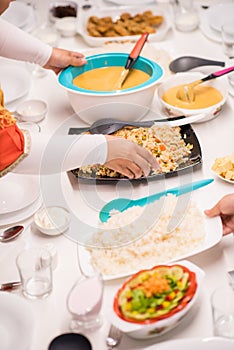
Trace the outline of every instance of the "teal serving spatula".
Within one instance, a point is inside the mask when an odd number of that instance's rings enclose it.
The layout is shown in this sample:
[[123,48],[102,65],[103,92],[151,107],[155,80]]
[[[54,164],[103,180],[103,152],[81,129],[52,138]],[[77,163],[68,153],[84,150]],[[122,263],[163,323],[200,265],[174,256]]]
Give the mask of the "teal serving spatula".
[[149,196],[140,198],[135,200],[133,200],[126,198],[119,198],[111,201],[105,205],[103,207],[100,212],[99,217],[102,222],[106,222],[109,219],[111,210],[116,210],[122,212],[131,207],[136,206],[143,206],[151,203],[155,201],[168,194],[173,194],[177,196],[190,192],[205,186],[213,182],[215,179],[206,179],[190,183],[160,192]]

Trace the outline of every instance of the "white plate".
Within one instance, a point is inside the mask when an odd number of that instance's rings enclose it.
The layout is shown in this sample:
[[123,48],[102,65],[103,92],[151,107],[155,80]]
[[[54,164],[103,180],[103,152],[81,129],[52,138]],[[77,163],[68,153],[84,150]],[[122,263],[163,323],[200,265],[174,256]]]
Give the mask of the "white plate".
[[22,29],[25,25],[26,26],[29,20],[31,13],[31,6],[29,6],[24,3],[17,1],[13,1],[15,2],[11,2],[8,8],[2,15],[3,18],[14,25]]
[[26,207],[33,202],[39,197],[40,193],[39,177],[21,174],[16,174],[10,173],[3,177],[0,181],[0,215],[14,212],[22,209]]
[[234,346],[234,341],[228,339],[216,337],[212,337],[208,338],[193,338],[179,339],[168,341],[162,342],[146,348],[143,350],[199,350],[222,350],[233,350]]
[[230,180],[226,179],[217,173],[215,172],[213,172],[214,175],[221,179],[221,180],[231,184],[234,185],[234,180]]
[[[219,217],[209,218],[204,214],[206,238],[203,246],[198,248],[183,255],[175,257],[176,258],[169,261],[162,261],[159,263],[168,263],[179,260],[187,258],[196,254],[201,253],[205,251],[215,245],[221,240],[222,236],[222,225],[221,221]],[[212,199],[212,195],[207,196],[207,189],[203,188],[192,192],[191,199],[192,200],[197,203],[197,204],[202,214],[206,208],[207,209],[211,208],[214,204],[214,200]],[[90,273],[93,269],[91,262],[91,257],[89,251],[83,246],[78,245],[78,251],[79,257],[80,267],[83,273],[86,274]],[[128,273],[124,273],[115,275],[103,275],[104,280],[111,280],[120,278],[128,276],[133,274],[142,269],[146,268],[146,269],[159,264],[158,261],[147,266],[142,263],[142,266],[137,266],[136,270],[129,270]]]
[[30,348],[32,340],[34,325],[34,320],[32,308],[31,304],[21,297],[14,294],[4,292],[0,292],[0,342],[2,350],[11,350],[15,349],[20,350],[27,350]]
[[221,32],[222,25],[225,23],[233,21],[234,5],[233,3],[221,3],[212,6],[208,9],[206,13],[209,25],[214,30]]
[[39,196],[34,202],[30,204],[26,207],[22,209],[11,213],[5,214],[0,215],[0,226],[3,226],[12,224],[26,219],[33,215],[41,206],[42,204],[42,198]]
[[4,99],[6,105],[22,97],[27,94],[30,88],[31,84],[31,76],[25,67],[25,65],[20,63],[21,62],[16,62],[9,60],[1,58],[0,61],[0,81],[1,87],[4,93]]
[[[78,14],[78,26],[77,31],[90,46],[101,46],[107,42],[116,41],[135,41],[139,39],[139,35],[126,36],[108,37],[93,37],[89,35],[86,29],[87,23],[90,16],[104,17],[109,16],[116,20],[122,13],[127,12],[133,15],[138,13],[142,13],[149,8],[140,6],[138,7],[129,7],[125,6],[123,7],[113,7],[101,9],[97,8],[92,8],[88,11],[84,12],[84,14],[81,10]],[[162,40],[165,36],[171,27],[171,22],[168,17],[168,13],[157,6],[152,5],[150,8],[155,15],[160,15],[164,16],[164,21],[154,34],[150,34],[148,38],[148,42],[153,42]]]

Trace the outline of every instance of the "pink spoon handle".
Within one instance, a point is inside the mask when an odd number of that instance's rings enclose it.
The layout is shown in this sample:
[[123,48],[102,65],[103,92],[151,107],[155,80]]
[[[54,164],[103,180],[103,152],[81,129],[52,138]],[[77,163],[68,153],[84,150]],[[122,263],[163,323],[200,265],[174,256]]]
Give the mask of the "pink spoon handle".
[[228,73],[234,71],[234,66],[227,68],[216,72],[212,74],[217,77],[218,77]]
[[216,72],[209,75],[201,79],[201,81],[205,82],[206,81],[222,76],[233,71],[234,71],[234,66],[227,68]]

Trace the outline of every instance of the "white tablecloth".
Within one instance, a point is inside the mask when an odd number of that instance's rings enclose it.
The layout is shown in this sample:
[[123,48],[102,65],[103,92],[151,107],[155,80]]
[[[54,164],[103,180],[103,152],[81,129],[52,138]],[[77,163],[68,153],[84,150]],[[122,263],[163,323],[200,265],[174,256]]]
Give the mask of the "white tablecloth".
[[[25,245],[53,243],[58,251],[58,265],[53,274],[54,281],[52,294],[46,300],[27,301],[32,304],[35,317],[35,330],[32,344],[30,350],[46,350],[53,337],[69,331],[69,322],[71,318],[66,306],[66,298],[68,293],[80,274],[77,256],[77,244],[64,236],[50,237],[41,234],[33,228],[32,217],[22,222],[27,226],[25,231],[16,241],[0,246],[0,282],[15,280],[19,278],[15,263],[15,258],[18,253]],[[223,238],[219,244],[205,252],[188,259],[203,269],[206,273],[199,301],[188,316],[173,330],[162,336],[145,341],[137,341],[124,335],[118,349],[143,349],[148,346],[164,340],[188,337],[207,337],[212,336],[212,329],[211,310],[209,300],[210,294],[215,287],[227,282],[226,271],[234,266],[234,249],[233,234]],[[193,180],[212,177],[211,167],[216,157],[231,154],[234,148],[233,130],[234,126],[234,98],[230,96],[221,114],[216,118],[205,123],[192,125],[202,146],[203,164],[201,169],[194,171]],[[74,113],[69,103],[66,93],[57,83],[57,78],[51,71],[43,78],[33,77],[30,91],[26,98],[44,99],[48,104],[48,115],[40,124],[42,132],[52,132]],[[164,40],[153,44],[156,48],[166,50],[172,58],[184,55],[191,55],[205,57],[218,60],[224,60],[221,44],[210,41],[202,34],[199,28],[192,32],[178,32],[174,28],[169,31]],[[85,205],[81,198],[82,193],[90,194],[94,190],[105,200],[116,197],[116,189],[111,185],[101,185],[97,187],[86,185],[79,186],[76,180],[66,174],[62,174],[61,180],[63,190],[66,194],[66,198],[71,200],[73,206],[82,211],[82,215],[86,215],[88,220],[89,210],[84,207],[80,209],[79,205]],[[100,350],[105,349],[105,340],[109,327],[109,323],[106,319],[102,328],[92,333],[87,333],[94,350]],[[123,280],[118,280],[105,283],[104,299],[102,312],[106,317],[112,302],[112,297]],[[215,178],[215,184],[212,191],[207,187],[207,196],[211,195],[215,202],[225,194],[233,191],[232,185]],[[78,34],[75,38],[61,38],[59,46],[65,48],[71,48],[79,51],[88,47]],[[148,186],[142,184],[134,188],[136,197],[144,194]],[[166,180],[168,189],[178,184],[178,177],[173,177]],[[73,120],[71,126],[86,126],[77,116]],[[199,70],[210,73],[215,67],[204,67]],[[153,188],[157,189],[157,184],[152,184]],[[155,100],[154,109],[158,108]],[[68,133],[66,128],[62,133]],[[56,197],[51,199],[56,203]],[[13,293],[20,294],[20,290]]]

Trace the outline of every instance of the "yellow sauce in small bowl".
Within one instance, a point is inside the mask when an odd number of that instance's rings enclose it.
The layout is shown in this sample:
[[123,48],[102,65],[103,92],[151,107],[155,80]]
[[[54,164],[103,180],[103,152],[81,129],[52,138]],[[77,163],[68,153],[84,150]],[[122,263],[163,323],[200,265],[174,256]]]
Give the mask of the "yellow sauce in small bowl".
[[163,94],[162,99],[168,104],[179,108],[190,109],[200,109],[209,107],[215,105],[223,100],[223,95],[215,88],[207,85],[199,85],[194,88],[194,92],[195,96],[194,101],[188,102],[187,101],[183,101],[177,97],[177,93],[180,87],[182,86],[176,86],[169,89]]

